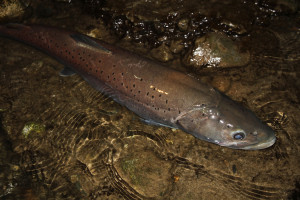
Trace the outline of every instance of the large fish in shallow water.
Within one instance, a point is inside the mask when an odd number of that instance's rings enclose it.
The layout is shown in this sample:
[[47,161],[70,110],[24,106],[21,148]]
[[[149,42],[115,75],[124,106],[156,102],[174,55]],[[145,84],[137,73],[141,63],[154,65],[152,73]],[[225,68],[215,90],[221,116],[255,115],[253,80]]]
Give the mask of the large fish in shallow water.
[[83,77],[90,85],[112,98],[137,114],[149,123],[177,128],[191,134],[200,139],[230,148],[252,150],[268,148],[275,143],[275,136],[273,130],[262,122],[249,110],[244,108],[230,99],[230,98],[211,87],[188,75],[166,67],[154,61],[139,56],[130,52],[79,33],[43,26],[31,26],[16,24],[0,25],[0,35],[20,41],[33,46],[47,53],[63,63],[66,67],[60,74],[66,76],[76,73]]

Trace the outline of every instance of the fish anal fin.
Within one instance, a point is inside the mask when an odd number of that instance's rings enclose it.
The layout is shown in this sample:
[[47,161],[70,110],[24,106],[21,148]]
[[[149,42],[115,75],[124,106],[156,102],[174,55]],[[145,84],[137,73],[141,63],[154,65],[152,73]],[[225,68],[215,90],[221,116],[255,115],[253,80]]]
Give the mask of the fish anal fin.
[[59,74],[60,76],[65,77],[71,76],[77,73],[75,72],[70,68],[68,67],[64,67],[64,68]]

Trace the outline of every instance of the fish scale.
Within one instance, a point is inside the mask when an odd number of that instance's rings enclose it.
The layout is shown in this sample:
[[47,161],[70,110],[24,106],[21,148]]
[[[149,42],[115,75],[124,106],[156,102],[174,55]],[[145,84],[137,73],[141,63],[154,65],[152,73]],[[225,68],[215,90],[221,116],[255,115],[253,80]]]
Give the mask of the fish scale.
[[61,76],[69,76],[77,73],[93,87],[134,112],[150,124],[167,126],[180,129],[193,135],[197,138],[223,146],[239,149],[264,149],[274,144],[275,138],[273,130],[261,121],[249,110],[244,108],[209,85],[205,84],[193,77],[162,65],[158,62],[142,57],[136,54],[82,34],[57,28],[34,25],[8,24],[0,26],[0,36],[8,37],[23,42],[43,51],[56,59],[65,65],[65,69],[60,72]]

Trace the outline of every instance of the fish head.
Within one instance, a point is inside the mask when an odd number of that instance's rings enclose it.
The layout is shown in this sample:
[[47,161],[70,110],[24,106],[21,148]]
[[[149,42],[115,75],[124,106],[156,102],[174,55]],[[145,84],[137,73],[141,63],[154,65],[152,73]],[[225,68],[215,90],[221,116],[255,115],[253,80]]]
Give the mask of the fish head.
[[227,97],[222,95],[222,100],[216,105],[208,105],[204,104],[195,106],[177,118],[176,122],[179,128],[180,128],[200,139],[223,146],[236,149],[253,150],[264,149],[272,146],[275,142],[276,138],[273,130],[256,117],[254,113],[238,104]]

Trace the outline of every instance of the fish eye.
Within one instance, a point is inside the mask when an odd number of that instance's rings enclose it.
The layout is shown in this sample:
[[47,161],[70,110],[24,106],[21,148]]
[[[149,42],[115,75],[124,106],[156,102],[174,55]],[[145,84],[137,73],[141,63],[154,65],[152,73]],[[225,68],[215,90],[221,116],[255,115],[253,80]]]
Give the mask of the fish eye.
[[236,140],[243,140],[245,137],[245,133],[243,132],[239,132],[241,131],[237,132],[233,134],[233,138]]

